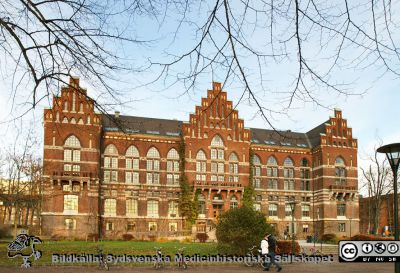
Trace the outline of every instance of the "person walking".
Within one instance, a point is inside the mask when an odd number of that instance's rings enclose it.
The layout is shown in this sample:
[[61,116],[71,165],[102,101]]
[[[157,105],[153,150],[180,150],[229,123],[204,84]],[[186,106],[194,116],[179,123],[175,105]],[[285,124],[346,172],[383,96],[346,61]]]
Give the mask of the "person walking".
[[264,271],[269,271],[271,264],[274,264],[276,266],[277,270],[277,272],[279,272],[283,269],[282,268],[280,264],[276,262],[275,258],[275,254],[277,247],[277,242],[275,236],[269,234],[265,237],[267,238],[268,248],[268,257],[269,262],[265,264],[264,269]]
[[268,271],[269,270],[269,266],[270,262],[269,260],[270,258],[268,257],[269,249],[268,237],[271,235],[267,233],[261,241],[261,253],[264,259],[263,265],[264,271]]

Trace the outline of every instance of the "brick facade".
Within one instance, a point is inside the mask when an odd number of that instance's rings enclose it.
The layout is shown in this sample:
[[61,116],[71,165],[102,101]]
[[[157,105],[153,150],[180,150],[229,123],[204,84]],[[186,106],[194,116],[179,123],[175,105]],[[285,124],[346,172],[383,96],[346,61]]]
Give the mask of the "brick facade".
[[379,215],[379,222],[375,229],[375,213],[377,213],[374,209],[374,204],[377,200],[373,198],[369,197],[359,197],[359,209],[360,229],[360,233],[365,234],[373,234],[373,233],[389,235],[390,233],[394,233],[394,201],[393,194],[387,194],[381,196],[380,202]]
[[[53,98],[53,108],[44,110],[44,153],[45,195],[42,213],[42,230],[44,234],[54,236],[84,238],[92,234],[107,238],[120,238],[125,234],[130,234],[139,239],[151,236],[177,236],[182,234],[184,222],[176,208],[180,192],[178,180],[181,172],[177,155],[182,137],[185,144],[185,174],[195,190],[199,190],[199,215],[194,231],[202,232],[210,230],[221,212],[240,205],[244,189],[249,184],[249,173],[253,171],[255,192],[255,208],[265,213],[269,222],[275,225],[280,233],[289,228],[291,218],[286,201],[296,198],[295,221],[297,237],[316,234],[335,233],[339,234],[358,233],[358,216],[357,143],[340,110],[336,110],[333,117],[306,133],[247,128],[219,83],[213,83],[213,89],[207,91],[207,96],[189,117],[188,122],[116,115],[112,117],[95,113],[94,102],[86,98],[86,90],[79,86],[79,79],[71,78],[69,86],[62,87],[61,96]],[[253,170],[250,170],[250,149],[253,154]]]

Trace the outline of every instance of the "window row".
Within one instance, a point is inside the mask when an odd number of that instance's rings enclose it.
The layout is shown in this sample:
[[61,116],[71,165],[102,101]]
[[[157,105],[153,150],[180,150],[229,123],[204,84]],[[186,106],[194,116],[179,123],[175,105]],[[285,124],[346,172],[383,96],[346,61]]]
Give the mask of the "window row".
[[[120,154],[118,150],[114,144],[108,144],[104,151],[104,155],[114,156],[118,156]],[[140,158],[139,151],[136,147],[132,145],[127,149],[125,153],[125,157],[134,158]],[[154,147],[150,147],[146,154],[147,159],[148,158],[160,158],[160,153],[158,149]],[[173,148],[172,148],[168,151],[166,159],[172,159],[179,160],[179,154],[177,150]]]
[[[154,232],[158,231],[158,223],[156,222],[148,222],[148,230],[146,231]],[[176,222],[169,222],[168,225],[168,231],[171,232],[176,232],[178,229],[178,223]],[[136,223],[134,222],[129,222],[126,224],[126,228],[127,232],[132,232],[136,231]],[[106,229],[106,231],[111,231],[115,230],[115,223],[111,221],[106,221],[105,225]]]
[[[69,214],[78,214],[78,195],[64,195],[64,213]],[[104,199],[104,216],[116,216],[117,212],[117,199]],[[138,201],[135,199],[128,199],[125,201],[126,209],[126,216],[138,216]],[[158,217],[159,213],[159,202],[156,200],[148,200],[147,203],[147,216],[152,217]],[[178,201],[168,201],[168,217],[178,217]]]
[[[271,155],[267,160],[266,166],[277,166],[279,165],[277,160],[275,156]],[[293,159],[289,157],[287,157],[284,159],[283,166],[288,167],[294,167],[295,165]],[[262,165],[262,163],[261,158],[257,155],[253,155],[252,160],[253,165]],[[305,158],[303,158],[300,162],[300,167],[310,167],[309,161]]]
[[[269,166],[277,166],[279,165],[277,160],[275,156],[271,155],[267,160],[266,165]],[[294,161],[291,157],[286,157],[283,162],[283,166],[286,167],[293,167],[295,166]],[[344,166],[346,165],[344,160],[342,156],[337,156],[335,159],[335,166]],[[261,159],[258,155],[254,155],[252,159],[252,162],[254,166],[261,165],[263,165]],[[308,159],[304,158],[300,160],[300,162],[299,166],[302,167],[310,167],[310,165]]]
[[[104,173],[104,183],[117,182],[121,182],[118,178],[118,171],[112,170],[105,170]],[[139,184],[140,182],[139,177],[139,172],[129,171],[125,171],[125,183],[134,184]],[[156,172],[147,172],[146,175],[146,183],[149,184],[160,184],[161,182],[160,177],[161,177],[160,173]],[[166,176],[166,183],[171,185],[175,185],[179,184],[180,174],[178,173],[167,173]]]
[[[118,158],[116,157],[104,157],[104,168],[111,169],[117,169],[118,167]],[[146,169],[149,170],[160,170],[160,160],[154,159],[147,159],[146,162]],[[129,158],[124,161],[126,162],[125,167],[127,169],[139,170],[139,159],[131,159]],[[167,171],[172,172],[179,172],[179,161],[175,161],[169,160],[167,162]]]
[[[279,174],[278,167],[267,167],[266,177],[279,177]],[[311,177],[311,171],[309,168],[299,169],[299,174],[300,178],[305,179],[310,179]],[[284,178],[293,178],[295,177],[295,173],[294,168],[284,168],[282,173]],[[260,166],[253,166],[253,175],[254,177],[258,177],[263,176],[262,171]]]
[[[104,216],[116,216],[117,212],[117,204],[116,199],[104,199]],[[135,199],[128,199],[125,201],[126,207],[126,216],[138,216],[138,201]],[[147,217],[159,217],[159,201],[155,200],[148,200],[147,203]],[[178,217],[178,208],[179,206],[177,201],[169,201],[168,204],[168,213],[167,211],[169,217]]]
[[[283,190],[293,190],[310,191],[311,189],[311,181],[309,180],[302,180],[299,182],[300,186],[298,189],[295,185],[295,180],[290,180],[284,179],[286,180],[283,180]],[[268,189],[282,189],[279,185],[278,183],[278,179],[267,179],[267,183],[263,187],[262,179],[258,178],[253,178],[253,184],[254,188],[259,189],[265,187]]]
[[[268,205],[268,216],[273,217],[278,217],[278,204],[275,204],[273,203]],[[310,210],[311,206],[307,204],[301,204],[301,217],[307,218],[305,217],[310,217]],[[285,213],[285,217],[291,217],[293,212],[293,210],[290,204],[285,204],[284,209]],[[257,203],[254,204],[254,209],[258,211],[261,211],[261,204]],[[298,210],[298,207],[296,207],[295,210]]]
[[[68,218],[64,220],[64,226],[66,230],[76,230],[77,228],[77,224],[76,219],[74,219]],[[136,223],[134,222],[128,222],[126,225],[126,231],[128,232],[132,232],[136,231]],[[168,231],[173,232],[177,231],[178,230],[178,226],[177,222],[169,222],[168,225]],[[115,228],[115,223],[111,221],[106,221],[105,226],[107,231],[113,231]],[[157,231],[158,227],[156,222],[149,222],[148,225],[148,231]]]

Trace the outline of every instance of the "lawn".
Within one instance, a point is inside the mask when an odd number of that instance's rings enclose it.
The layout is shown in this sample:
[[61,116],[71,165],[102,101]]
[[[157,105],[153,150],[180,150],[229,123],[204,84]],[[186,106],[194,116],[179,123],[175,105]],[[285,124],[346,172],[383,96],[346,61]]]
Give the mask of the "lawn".
[[[154,247],[162,247],[162,251],[163,255],[169,255],[173,258],[176,253],[176,248],[185,247],[185,255],[191,255],[195,254],[204,255],[212,255],[217,254],[217,245],[214,243],[191,243],[169,242],[153,242],[131,241],[108,241],[96,242],[74,241],[45,241],[41,244],[37,245],[37,250],[42,251],[42,256],[38,261],[33,261],[33,256],[31,259],[34,265],[51,265],[52,263],[51,258],[52,254],[96,254],[96,247],[99,246],[103,249],[104,254],[123,255],[121,254],[134,255],[155,255],[155,251]],[[22,257],[17,257],[13,259],[7,257],[7,247],[8,243],[4,242],[0,242],[0,266],[20,265],[22,261]],[[126,264],[119,264],[120,267],[122,265],[135,266],[139,263],[128,263]]]

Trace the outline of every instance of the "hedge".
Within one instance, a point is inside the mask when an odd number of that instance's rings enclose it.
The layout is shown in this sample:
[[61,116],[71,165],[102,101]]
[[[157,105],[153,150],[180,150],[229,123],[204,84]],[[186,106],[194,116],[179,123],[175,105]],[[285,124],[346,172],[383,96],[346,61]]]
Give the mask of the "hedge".
[[[278,249],[277,254],[292,254],[292,241],[290,240],[279,240],[278,239],[277,244]],[[293,254],[299,254],[300,252],[300,246],[298,242],[296,240],[295,242],[295,253]]]

